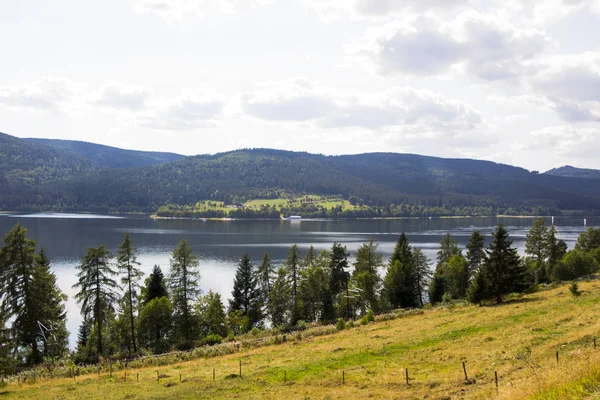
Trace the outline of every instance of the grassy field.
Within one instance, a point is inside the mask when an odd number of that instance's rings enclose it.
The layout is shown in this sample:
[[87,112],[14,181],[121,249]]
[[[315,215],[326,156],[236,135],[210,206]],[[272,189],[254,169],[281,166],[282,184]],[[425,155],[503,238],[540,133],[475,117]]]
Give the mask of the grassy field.
[[[600,332],[600,281],[580,282],[581,298],[573,298],[565,286],[528,295],[496,306],[480,307],[469,305],[437,308],[418,315],[359,326],[326,336],[316,337],[299,337],[292,335],[287,343],[242,351],[232,355],[179,363],[167,366],[128,370],[128,379],[124,382],[124,371],[120,371],[109,378],[106,373],[79,377],[21,384],[12,383],[0,390],[3,398],[44,399],[167,399],[171,398],[262,399],[339,399],[362,398],[385,399],[567,399],[600,398],[600,339],[598,351],[594,351],[593,340]],[[494,372],[499,376],[499,386],[496,392]],[[464,380],[463,361],[466,367],[469,381]],[[406,367],[409,371],[410,386],[406,384]],[[242,378],[239,377],[240,359],[242,363]],[[157,368],[162,377],[157,382]]]
[[[345,210],[356,208],[346,200],[313,195],[308,196],[296,197],[288,199],[257,199],[248,201],[243,204],[244,207],[255,210],[259,210],[264,206],[275,207],[279,209],[283,207],[298,207],[305,203],[311,204],[318,207],[322,207],[329,210],[335,207],[342,206],[342,210]],[[228,214],[235,209],[226,207],[223,202],[213,201],[199,201],[192,207],[196,211],[222,211]]]

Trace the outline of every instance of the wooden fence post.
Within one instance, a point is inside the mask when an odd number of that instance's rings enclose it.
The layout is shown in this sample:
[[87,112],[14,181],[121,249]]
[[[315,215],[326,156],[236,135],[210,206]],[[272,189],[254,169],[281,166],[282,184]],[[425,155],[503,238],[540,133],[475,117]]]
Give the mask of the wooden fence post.
[[498,375],[496,370],[495,372],[495,380],[496,390],[498,393]]
[[466,382],[467,381],[469,380],[468,378],[466,366],[466,364],[463,360],[462,364],[465,377]]

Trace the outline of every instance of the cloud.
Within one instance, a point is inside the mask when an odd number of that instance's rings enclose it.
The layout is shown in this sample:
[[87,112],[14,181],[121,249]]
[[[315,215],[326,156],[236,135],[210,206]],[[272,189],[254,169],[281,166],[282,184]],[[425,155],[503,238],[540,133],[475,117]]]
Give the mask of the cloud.
[[157,106],[151,111],[137,117],[137,122],[139,126],[155,130],[166,131],[192,131],[197,129],[212,128],[218,126],[217,120],[222,114],[225,104],[224,100],[216,96],[187,93],[176,99],[168,100]]
[[523,149],[533,151],[544,151],[556,157],[567,157],[574,161],[580,158],[597,158],[597,153],[600,146],[600,129],[587,127],[585,128],[578,128],[571,126],[557,126],[553,127],[549,127],[534,131],[530,133],[532,140]]
[[94,103],[100,105],[110,107],[117,109],[125,109],[134,111],[143,109],[145,106],[150,94],[147,90],[140,88],[124,86],[125,85],[111,83],[104,86]]
[[351,18],[350,19],[370,17],[380,17],[390,15],[399,15],[408,13],[434,11],[440,12],[451,10],[462,7],[467,7],[473,2],[469,0],[367,0],[309,0],[308,5],[325,21],[332,21]]
[[64,111],[68,103],[81,94],[83,89],[81,84],[75,82],[64,78],[44,78],[37,81],[12,85],[0,86],[0,103],[8,107],[31,109],[50,111]]
[[467,11],[452,20],[444,20],[431,14],[415,15],[396,20],[373,27],[366,32],[361,41],[348,47],[349,53],[375,67],[376,71],[385,76],[400,74],[423,76],[440,75],[449,73],[451,69],[460,67],[479,78],[492,81],[517,79],[524,73],[527,62],[548,48],[551,40],[542,32],[534,29],[519,28],[492,14],[484,15],[474,11]]
[[564,120],[572,122],[585,121],[600,121],[600,53],[589,52],[576,55],[550,57],[537,65],[533,69],[530,85],[533,91],[546,97],[556,111]]
[[249,0],[245,1],[241,0],[138,0],[134,6],[134,10],[140,13],[149,13],[154,14],[168,21],[173,22],[181,21],[185,17],[192,16],[204,18],[212,14],[232,14],[237,12],[243,6],[255,7],[262,6],[266,6],[275,3],[277,0]]
[[318,87],[303,79],[296,79],[289,81],[275,82],[259,85],[255,91],[242,95],[241,106],[244,113],[255,118],[270,121],[292,121],[309,124],[314,128],[338,129],[357,128],[373,131],[385,129],[400,129],[405,132],[440,134],[449,134],[455,132],[471,131],[482,127],[484,122],[480,113],[462,102],[448,99],[434,92],[406,87],[393,88],[377,94],[336,90],[325,87]]

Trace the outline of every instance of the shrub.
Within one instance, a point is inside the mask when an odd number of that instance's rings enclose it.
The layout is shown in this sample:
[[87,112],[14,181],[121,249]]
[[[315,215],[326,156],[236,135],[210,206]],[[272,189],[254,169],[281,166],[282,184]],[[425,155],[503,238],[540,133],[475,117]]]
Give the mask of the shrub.
[[375,312],[374,314],[373,310],[368,310],[368,311],[365,316],[367,320],[367,322],[373,322],[375,319]]
[[341,331],[345,329],[346,325],[344,319],[340,318],[338,318],[336,325],[336,329],[337,331]]
[[572,297],[578,297],[582,294],[578,287],[578,283],[574,282],[570,285],[569,289],[570,293],[574,296]]
[[222,343],[223,339],[221,335],[215,334],[210,334],[201,340],[201,344],[203,345],[207,345],[211,346],[213,345]]

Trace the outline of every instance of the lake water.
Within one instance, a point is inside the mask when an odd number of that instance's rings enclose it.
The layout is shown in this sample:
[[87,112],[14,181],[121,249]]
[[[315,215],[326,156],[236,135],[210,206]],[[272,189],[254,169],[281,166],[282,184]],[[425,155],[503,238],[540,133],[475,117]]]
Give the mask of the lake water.
[[[389,258],[399,234],[405,232],[413,246],[421,248],[433,263],[442,237],[449,231],[463,248],[473,230],[480,229],[491,241],[491,233],[499,223],[503,223],[508,229],[516,247],[523,253],[525,236],[534,220],[523,218],[462,218],[340,221],[306,221],[297,222],[275,221],[222,221],[154,220],[147,218],[127,217],[123,218],[94,215],[48,214],[0,215],[0,231],[2,235],[19,222],[28,229],[28,236],[44,247],[50,259],[60,287],[70,297],[67,304],[68,326],[73,346],[81,319],[78,306],[74,300],[75,291],[70,287],[76,282],[75,269],[86,249],[104,244],[114,253],[126,232],[130,232],[133,243],[138,248],[142,271],[149,273],[155,264],[161,265],[164,273],[168,273],[170,255],[181,239],[186,239],[199,259],[201,276],[200,285],[204,292],[211,290],[221,293],[225,299],[229,297],[238,260],[246,251],[257,264],[265,252],[269,253],[276,265],[284,261],[291,246],[296,243],[303,254],[312,244],[317,250],[329,249],[335,240],[346,246],[351,254],[362,244],[373,238],[379,245],[379,251]],[[555,223],[560,237],[572,248],[580,232],[585,230],[583,218],[556,218]],[[599,218],[587,218],[588,226],[597,226],[600,222]]]

